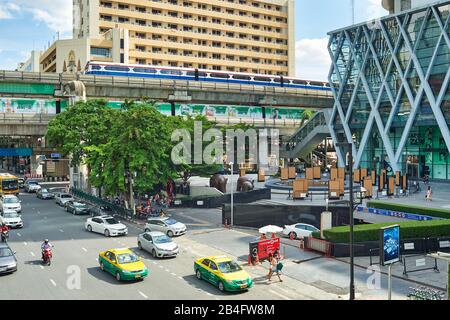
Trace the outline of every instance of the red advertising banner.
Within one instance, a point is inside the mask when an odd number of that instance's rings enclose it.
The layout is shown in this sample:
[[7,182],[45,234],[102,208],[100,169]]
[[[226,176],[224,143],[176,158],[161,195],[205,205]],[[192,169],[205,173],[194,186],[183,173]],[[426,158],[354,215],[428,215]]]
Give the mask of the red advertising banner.
[[280,249],[280,242],[281,244],[280,238],[270,238],[272,239],[261,240],[257,242],[254,242],[250,243],[250,257],[251,257],[253,261],[255,261],[257,255],[258,260],[261,261],[268,259],[270,253],[275,253],[275,251]]

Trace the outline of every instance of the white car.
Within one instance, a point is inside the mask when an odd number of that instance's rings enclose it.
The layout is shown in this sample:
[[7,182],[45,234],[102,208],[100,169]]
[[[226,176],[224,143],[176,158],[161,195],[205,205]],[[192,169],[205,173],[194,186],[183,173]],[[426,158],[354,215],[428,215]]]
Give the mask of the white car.
[[186,233],[187,229],[186,225],[168,217],[158,217],[156,218],[149,218],[145,226],[145,232],[155,231],[159,231],[164,233],[168,235],[169,237],[178,236],[182,235]]
[[139,249],[144,250],[152,254],[153,258],[175,257],[179,253],[179,249],[177,244],[172,241],[172,239],[165,234],[161,232],[148,232],[138,235],[137,240]]
[[24,185],[24,188],[27,193],[34,193],[38,191],[41,187],[37,181],[31,180],[27,180]]
[[297,223],[298,224],[290,225],[286,225],[283,231],[283,235],[287,236],[293,239],[308,237],[314,232],[316,232],[320,231],[319,229],[309,224]]
[[128,230],[127,226],[121,223],[111,216],[97,216],[99,217],[88,218],[85,224],[86,231],[92,232],[101,233],[107,237],[114,236],[128,235]]
[[13,210],[5,210],[3,213],[2,218],[1,220],[10,228],[23,228],[23,222],[20,215],[15,211]]
[[58,205],[63,206],[69,201],[73,201],[75,200],[71,194],[67,193],[57,193],[55,196],[55,201]]
[[0,209],[2,212],[6,210],[13,210],[19,213],[22,211],[21,205],[21,201],[14,195],[5,195],[1,197],[0,202]]

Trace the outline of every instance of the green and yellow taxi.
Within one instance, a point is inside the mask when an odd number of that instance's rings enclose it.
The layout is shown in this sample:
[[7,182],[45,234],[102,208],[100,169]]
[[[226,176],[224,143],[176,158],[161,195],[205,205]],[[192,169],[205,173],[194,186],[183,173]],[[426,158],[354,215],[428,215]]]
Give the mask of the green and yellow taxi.
[[237,262],[225,256],[211,256],[202,258],[196,260],[194,264],[194,269],[197,279],[203,279],[218,287],[220,291],[229,291],[231,292],[247,290],[253,286],[253,282],[249,274],[245,271],[242,268]]
[[111,249],[100,253],[98,258],[100,269],[109,273],[115,276],[118,281],[123,281],[142,280],[147,277],[149,272],[147,268],[140,258],[129,249],[127,248],[120,249]]

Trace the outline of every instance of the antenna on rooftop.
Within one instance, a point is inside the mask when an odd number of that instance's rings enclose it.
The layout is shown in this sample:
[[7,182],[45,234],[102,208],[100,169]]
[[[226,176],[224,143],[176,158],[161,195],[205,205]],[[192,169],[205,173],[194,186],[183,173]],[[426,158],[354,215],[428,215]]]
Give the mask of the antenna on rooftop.
[[351,0],[351,4],[352,18],[352,25],[356,24],[355,23],[355,0]]

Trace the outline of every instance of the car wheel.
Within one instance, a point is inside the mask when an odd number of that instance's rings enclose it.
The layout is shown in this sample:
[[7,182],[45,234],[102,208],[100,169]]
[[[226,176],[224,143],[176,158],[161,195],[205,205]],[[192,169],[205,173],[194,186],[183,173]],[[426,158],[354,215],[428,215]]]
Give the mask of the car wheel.
[[219,281],[218,285],[218,289],[222,292],[224,292],[225,288],[224,289],[224,285],[222,281]]
[[145,232],[150,232],[151,230],[147,228],[146,227]]
[[110,236],[110,233],[108,229],[105,229],[104,234],[107,238],[108,237]]
[[101,260],[100,264],[100,268],[103,272],[104,270],[104,264]]
[[153,258],[157,258],[157,254],[155,248],[154,250],[153,248],[152,253]]
[[92,232],[92,228],[90,224],[89,226],[88,224],[87,229],[89,232]]
[[121,281],[121,277],[119,272],[116,272],[116,279],[117,281]]
[[197,279],[202,280],[202,278],[201,273],[199,269],[196,270],[196,275]]
[[167,234],[169,237],[173,237],[174,235],[172,231],[170,229],[167,233]]
[[289,233],[289,237],[292,241],[293,240],[297,239],[297,234],[295,232],[291,232]]
[[138,241],[138,247],[141,251],[142,249],[142,245],[140,241]]

